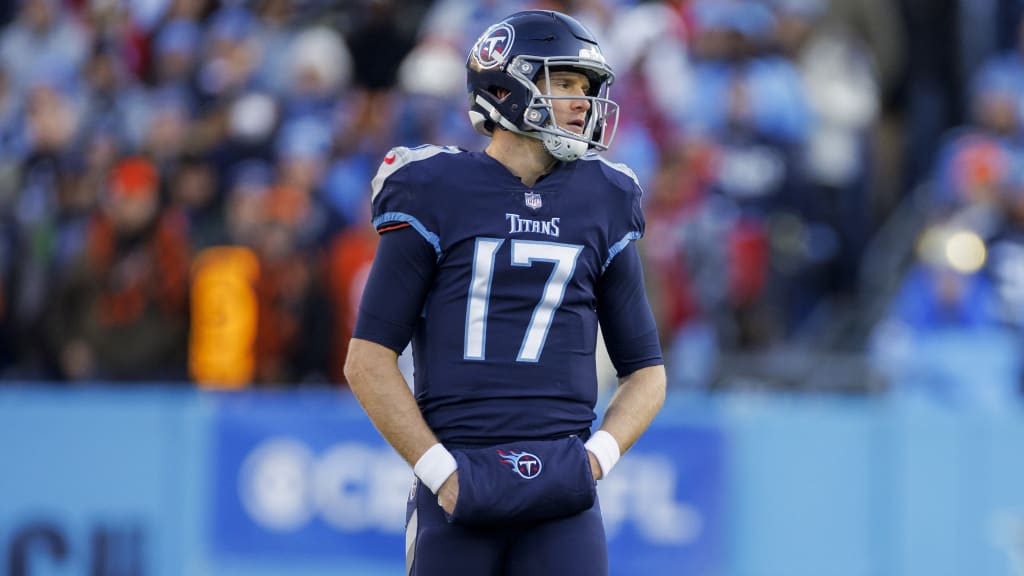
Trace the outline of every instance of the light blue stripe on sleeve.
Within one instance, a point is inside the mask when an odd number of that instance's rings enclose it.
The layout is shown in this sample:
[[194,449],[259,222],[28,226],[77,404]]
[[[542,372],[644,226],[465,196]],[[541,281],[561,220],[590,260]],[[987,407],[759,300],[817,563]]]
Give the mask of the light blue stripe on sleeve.
[[429,230],[416,218],[408,214],[400,212],[387,212],[373,219],[373,224],[374,228],[380,228],[381,224],[392,222],[402,222],[410,224],[420,235],[432,245],[437,255],[437,260],[440,260],[442,253],[438,236]]
[[640,238],[643,235],[638,231],[632,231],[626,235],[612,246],[609,252],[609,254],[601,269],[601,274],[608,268],[615,256],[619,254],[628,244],[630,242]]

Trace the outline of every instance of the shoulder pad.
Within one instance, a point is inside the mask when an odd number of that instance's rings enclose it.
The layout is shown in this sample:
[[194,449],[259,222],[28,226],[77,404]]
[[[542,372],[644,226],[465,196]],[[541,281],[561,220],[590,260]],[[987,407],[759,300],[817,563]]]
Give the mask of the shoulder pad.
[[392,148],[385,156],[372,182],[372,195],[371,200],[379,194],[383,187],[385,181],[402,167],[411,163],[428,159],[441,153],[458,153],[462,151],[457,147],[453,146],[424,145],[413,148],[401,146]]
[[620,175],[625,177],[631,180],[636,189],[642,193],[642,187],[636,174],[624,163],[620,163],[610,162],[597,153],[589,153],[579,159],[581,160],[590,161],[595,161],[602,165],[603,168],[609,169]]

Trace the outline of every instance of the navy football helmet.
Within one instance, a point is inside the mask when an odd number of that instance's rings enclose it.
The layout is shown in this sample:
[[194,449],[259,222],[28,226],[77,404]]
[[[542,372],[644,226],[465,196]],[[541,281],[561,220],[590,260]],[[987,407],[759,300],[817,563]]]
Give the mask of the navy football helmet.
[[[591,148],[601,151],[607,150],[614,136],[618,121],[618,105],[607,96],[615,77],[592,34],[576,20],[559,12],[532,10],[514,14],[488,28],[478,39],[470,52],[467,63],[467,88],[470,108],[469,115],[475,129],[483,135],[492,135],[496,126],[543,141],[547,150],[556,158],[563,161],[574,161]],[[554,99],[589,99],[590,107],[583,133],[579,134],[560,127],[555,120],[552,108]],[[568,69],[588,75],[591,90],[587,96],[555,96],[541,89],[551,85],[546,80],[553,69]]]

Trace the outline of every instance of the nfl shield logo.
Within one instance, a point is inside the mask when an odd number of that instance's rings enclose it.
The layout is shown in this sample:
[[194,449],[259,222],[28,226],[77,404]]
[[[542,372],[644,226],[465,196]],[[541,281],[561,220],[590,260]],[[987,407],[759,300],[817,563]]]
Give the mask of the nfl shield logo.
[[542,205],[542,199],[540,194],[529,192],[525,192],[525,202],[526,206],[534,210],[539,209]]

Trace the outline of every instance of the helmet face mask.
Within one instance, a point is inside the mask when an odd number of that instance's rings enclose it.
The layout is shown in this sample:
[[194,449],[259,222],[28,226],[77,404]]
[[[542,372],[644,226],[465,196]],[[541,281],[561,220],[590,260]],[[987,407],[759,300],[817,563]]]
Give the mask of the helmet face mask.
[[[574,19],[559,13],[544,11],[528,11],[515,14],[492,26],[479,38],[470,53],[467,65],[467,85],[470,109],[469,114],[475,129],[482,134],[492,135],[495,126],[542,141],[553,156],[564,161],[575,160],[589,149],[607,150],[614,136],[618,121],[618,105],[609,98],[609,88],[615,78],[592,35]],[[556,100],[587,100],[590,106],[583,131],[579,134],[558,125],[553,111]],[[565,70],[585,74],[591,83],[588,95],[552,95],[550,91],[552,71]]]

